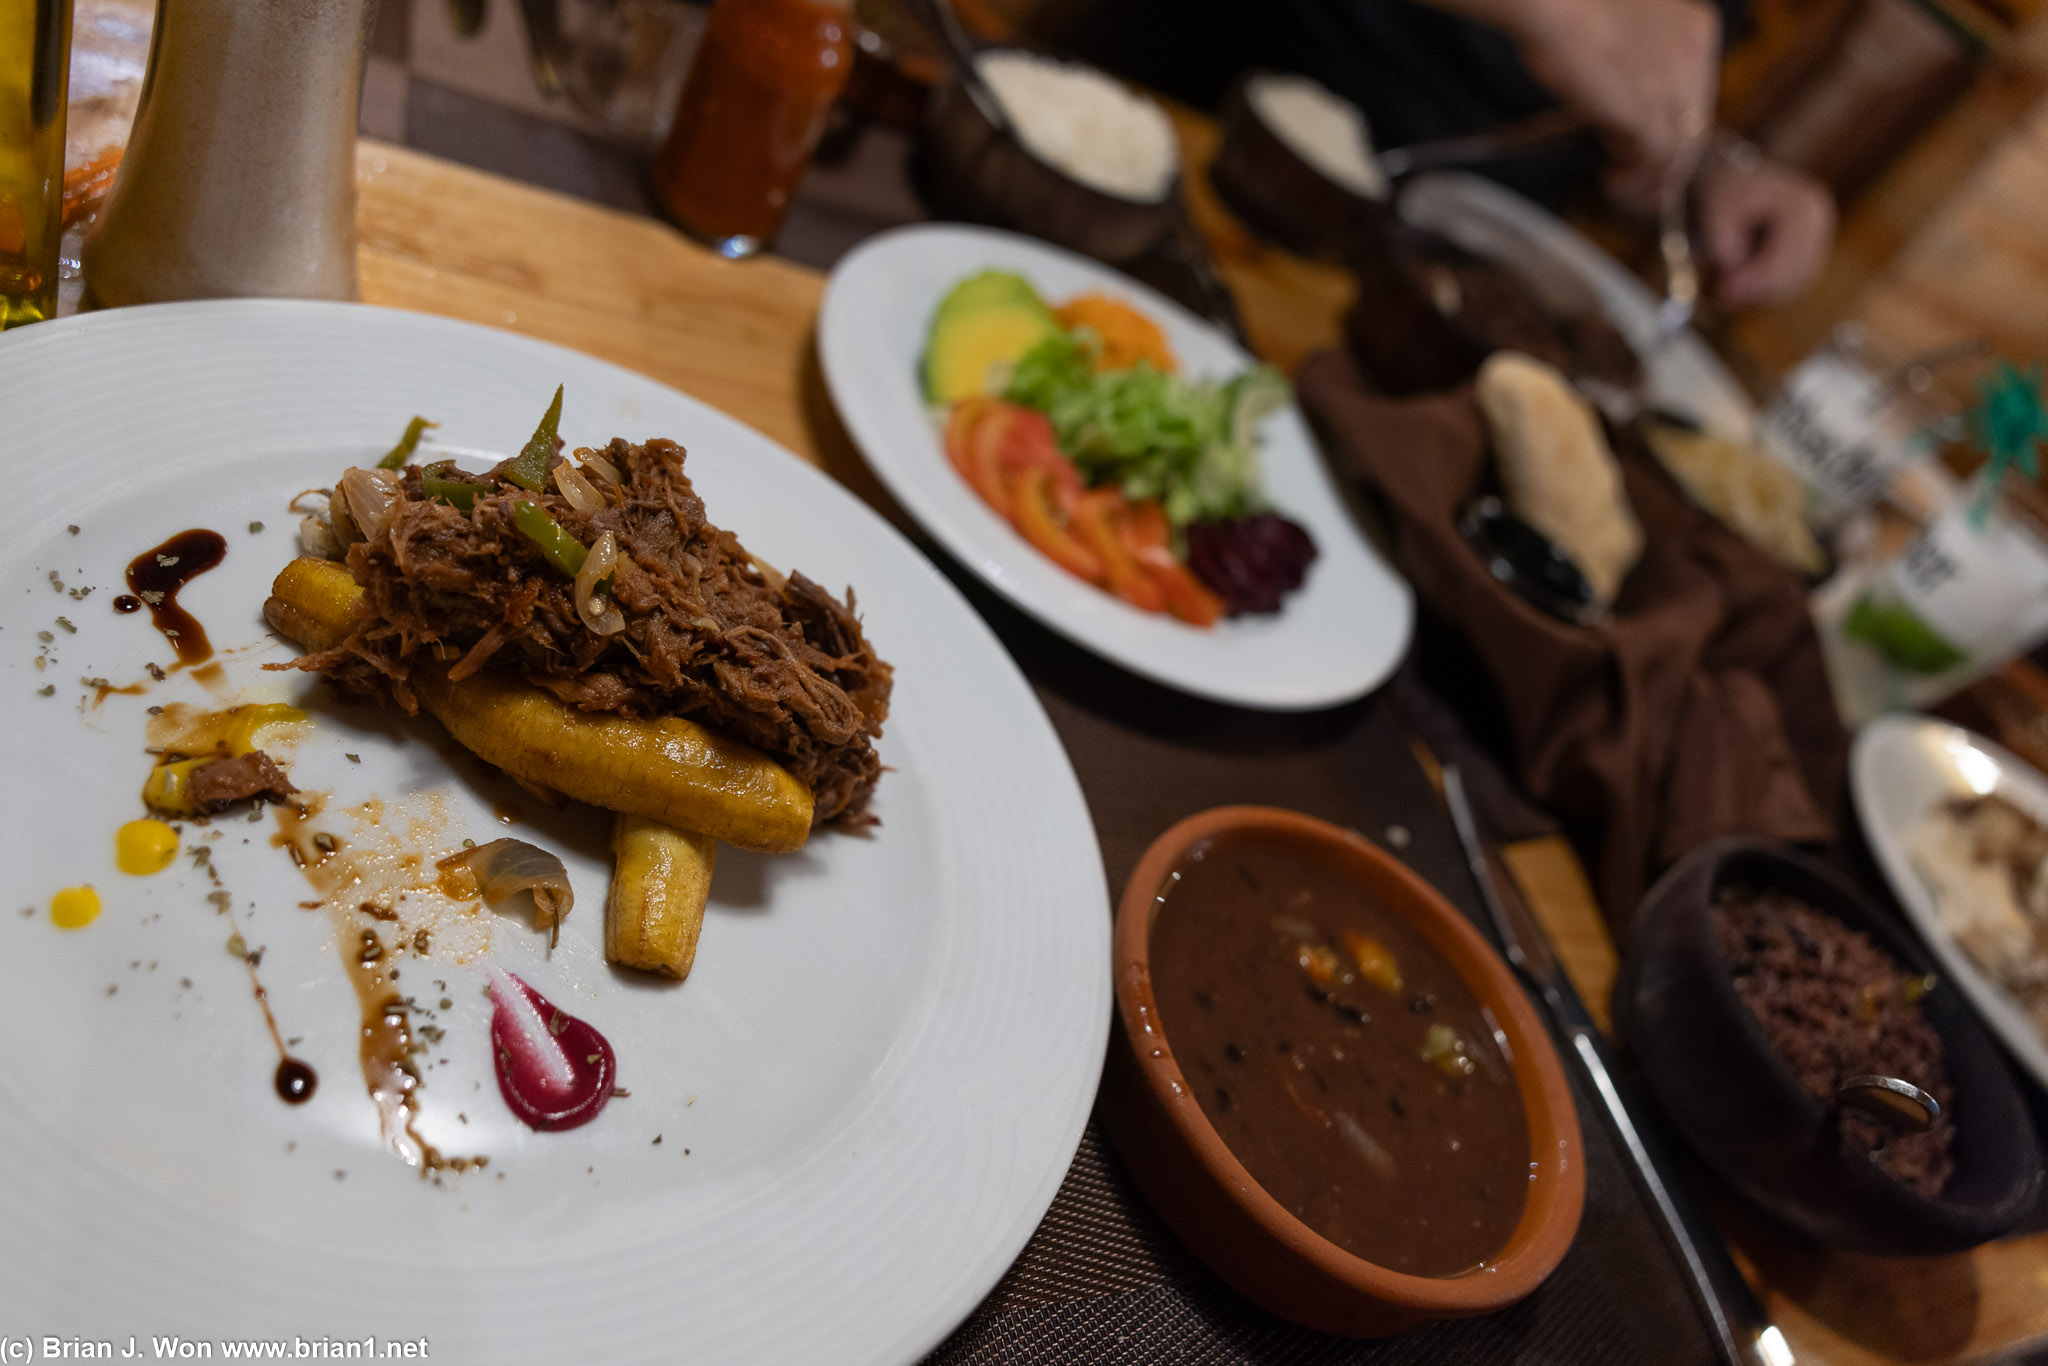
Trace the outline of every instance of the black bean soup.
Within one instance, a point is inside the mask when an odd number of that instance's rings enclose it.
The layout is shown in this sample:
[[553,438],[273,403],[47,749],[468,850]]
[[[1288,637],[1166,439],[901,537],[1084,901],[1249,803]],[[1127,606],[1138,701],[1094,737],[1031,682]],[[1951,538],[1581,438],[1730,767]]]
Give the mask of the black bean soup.
[[[1950,1100],[1941,1040],[1918,1006],[1933,980],[1909,972],[1865,934],[1781,891],[1727,886],[1719,890],[1712,914],[1713,930],[1739,996],[1759,1024],[1770,1045],[1813,1099],[1838,1114],[1843,1148],[1870,1158],[1879,1168],[1927,1199],[1939,1199],[1953,1172]],[[1832,1094],[1844,1079],[1871,1074],[1897,1076],[1932,1094],[1943,1106],[1943,1116],[1924,1134],[1900,1134],[1861,1112],[1836,1109]]]
[[1479,1268],[1500,1251],[1522,1214],[1531,1177],[1529,1135],[1518,1091],[1489,1015],[1422,933],[1372,898],[1331,856],[1272,835],[1237,835],[1200,843],[1172,872],[1150,935],[1151,976],[1161,1023],[1192,1092],[1219,1135],[1264,1189],[1316,1232],[1368,1261],[1409,1274],[1446,1277]]

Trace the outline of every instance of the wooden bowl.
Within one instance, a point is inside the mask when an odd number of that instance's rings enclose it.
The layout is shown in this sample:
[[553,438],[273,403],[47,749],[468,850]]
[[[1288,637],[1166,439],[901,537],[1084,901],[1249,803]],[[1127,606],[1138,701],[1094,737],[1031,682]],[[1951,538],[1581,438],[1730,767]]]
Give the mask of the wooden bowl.
[[1173,224],[1178,176],[1158,201],[1131,200],[1105,193],[1076,180],[1035,156],[1014,134],[991,123],[954,77],[939,85],[926,107],[914,170],[920,191],[936,217],[1000,226],[1038,237],[1113,265],[1140,258],[1161,240]]
[[1331,260],[1379,250],[1389,217],[1385,203],[1357,193],[1329,178],[1301,156],[1258,115],[1247,96],[1248,75],[1233,85],[1221,110],[1221,144],[1209,171],[1212,184],[1227,206],[1252,229],[1296,254]]
[[[1142,858],[1120,901],[1112,945],[1117,1006],[1101,1104],[1110,1135],[1143,1194],[1186,1245],[1238,1291],[1285,1319],[1325,1332],[1358,1337],[1387,1336],[1428,1321],[1490,1313],[1523,1298],[1555,1269],[1575,1235],[1583,1206],[1584,1178],[1580,1131],[1568,1084],[1550,1038],[1507,966],[1463,916],[1414,873],[1359,835],[1292,811],[1240,805],[1213,809],[1185,819],[1160,836]],[[1370,895],[1421,932],[1499,1023],[1530,1133],[1531,1184],[1522,1217],[1498,1256],[1481,1272],[1438,1278],[1399,1273],[1358,1257],[1313,1231],[1259,1186],[1213,1128],[1187,1085],[1157,1011],[1149,969],[1150,928],[1164,905],[1158,893],[1167,876],[1197,841],[1240,832],[1276,838],[1336,859]]]
[[[1605,315],[1565,316],[1545,305],[1508,262],[1486,260],[1442,236],[1390,218],[1386,225],[1348,259],[1358,283],[1357,300],[1345,317],[1345,335],[1352,354],[1379,388],[1394,395],[1444,391],[1471,379],[1485,359],[1499,349],[1522,349],[1556,365],[1569,376],[1595,378],[1624,389],[1638,388],[1643,378],[1641,362]],[[1519,318],[1482,319],[1442,312],[1433,296],[1430,275],[1433,267],[1476,267],[1500,277],[1500,286]],[[1589,364],[1582,329],[1590,329],[1621,349],[1621,363],[1605,373]],[[1527,334],[1532,328],[1542,335],[1532,340]]]
[[1425,263],[1432,260],[1476,259],[1443,238],[1397,221],[1385,228],[1375,249],[1358,252],[1350,261],[1358,282],[1357,299],[1345,319],[1345,335],[1352,354],[1378,386],[1397,396],[1446,390],[1468,381],[1496,347],[1475,329],[1438,309],[1424,277]]
[[1941,1038],[1953,1099],[1955,1172],[1941,1200],[1926,1200],[1869,1162],[1845,1153],[1825,1109],[1805,1092],[1739,997],[1712,932],[1709,915],[1720,887],[1738,885],[1780,889],[1868,935],[1911,973],[1933,970],[1923,949],[1859,890],[1828,868],[1784,846],[1760,839],[1726,839],[1704,846],[1680,861],[1648,892],[1636,919],[1613,1000],[1616,1024],[1658,1100],[1684,1138],[1729,1184],[1769,1217],[1824,1245],[1882,1255],[1922,1255],[1959,1251],[2009,1232],[2032,1210],[2043,1180],[2042,1162],[2027,1109],[2002,1057],[1955,989],[1943,980],[1921,1002],[1924,1015]]

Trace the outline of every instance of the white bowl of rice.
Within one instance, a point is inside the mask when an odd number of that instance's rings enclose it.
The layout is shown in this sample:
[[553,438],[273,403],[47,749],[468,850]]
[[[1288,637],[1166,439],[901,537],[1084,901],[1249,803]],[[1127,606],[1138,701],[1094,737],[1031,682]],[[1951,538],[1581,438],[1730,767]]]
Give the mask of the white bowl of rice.
[[1262,235],[1300,254],[1340,259],[1375,244],[1390,190],[1362,112],[1353,104],[1304,76],[1257,70],[1240,79],[1227,98],[1221,116],[1222,138],[1209,176],[1228,208]]
[[1128,261],[1146,252],[1169,227],[1180,168],[1179,145],[1171,122],[1160,105],[1094,68],[1014,48],[984,50],[976,60],[977,69],[1002,110],[1003,127],[991,122],[956,80],[939,87],[928,106],[919,153],[919,181],[936,214],[1014,228],[1111,262]]

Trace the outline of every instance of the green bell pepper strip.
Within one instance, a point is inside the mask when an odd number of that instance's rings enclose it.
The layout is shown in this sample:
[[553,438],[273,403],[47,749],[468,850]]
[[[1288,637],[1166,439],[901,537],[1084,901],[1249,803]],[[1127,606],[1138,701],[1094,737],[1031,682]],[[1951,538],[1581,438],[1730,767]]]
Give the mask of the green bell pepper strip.
[[409,422],[401,439],[378,463],[377,468],[385,470],[398,470],[404,468],[416,450],[425,430],[440,425],[421,416],[414,416]]
[[423,470],[422,490],[429,498],[438,498],[455,506],[465,512],[472,511],[477,494],[489,490],[484,486],[448,479],[444,475],[455,467],[453,460],[436,461]]
[[588,555],[588,549],[565,530],[544,510],[527,500],[519,500],[514,506],[514,522],[516,527],[539,547],[542,554],[553,566],[572,577],[580,571]]
[[537,492],[543,488],[558,441],[558,428],[563,398],[563,389],[559,384],[552,401],[535,432],[518,455],[503,468],[503,476],[521,488]]

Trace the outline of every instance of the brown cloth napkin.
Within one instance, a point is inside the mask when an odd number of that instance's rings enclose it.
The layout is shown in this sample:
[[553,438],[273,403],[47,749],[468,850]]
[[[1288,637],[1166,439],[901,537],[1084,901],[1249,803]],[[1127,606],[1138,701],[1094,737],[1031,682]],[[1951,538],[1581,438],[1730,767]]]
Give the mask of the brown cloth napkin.
[[1610,624],[1595,629],[1569,625],[1529,605],[1496,581],[1458,533],[1457,516],[1493,480],[1485,430],[1469,388],[1405,400],[1372,393],[1348,354],[1324,351],[1305,362],[1296,378],[1300,400],[1338,468],[1376,491],[1389,515],[1395,557],[1424,603],[1470,643],[1506,716],[1514,767],[1528,792],[1562,818],[1593,869],[1608,918],[1623,935],[1650,878],[1689,849],[1718,836],[1752,833],[1797,842],[1829,841],[1841,792],[1848,739],[1836,713],[1801,585],[1792,573],[1691,504],[1645,452],[1621,445],[1626,494],[1645,530],[1645,554],[1623,586]]

